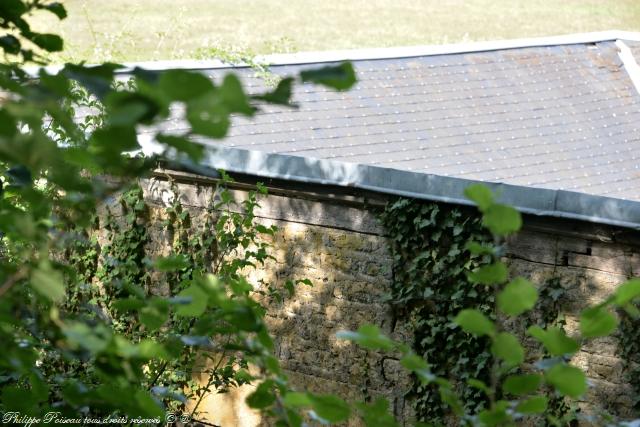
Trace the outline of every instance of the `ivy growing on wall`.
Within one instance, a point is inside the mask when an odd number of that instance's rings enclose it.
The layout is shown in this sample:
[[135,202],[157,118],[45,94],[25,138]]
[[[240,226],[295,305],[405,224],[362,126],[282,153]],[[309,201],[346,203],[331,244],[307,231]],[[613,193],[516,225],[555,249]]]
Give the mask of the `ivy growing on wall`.
[[[486,398],[480,390],[467,385],[467,381],[475,379],[487,382],[491,364],[490,341],[485,337],[477,337],[452,326],[453,318],[464,308],[476,307],[493,320],[493,293],[480,286],[472,284],[467,278],[467,273],[488,262],[488,258],[481,255],[473,255],[465,247],[469,241],[488,242],[490,237],[481,225],[480,218],[477,214],[436,204],[406,199],[400,199],[388,204],[382,216],[382,221],[390,240],[393,259],[393,277],[391,302],[398,316],[410,321],[414,331],[413,347],[417,353],[430,363],[434,374],[452,379],[467,410],[475,412],[486,404]],[[444,422],[448,409],[447,403],[442,400],[437,387],[416,381],[410,396],[415,403],[417,419],[437,424]]]

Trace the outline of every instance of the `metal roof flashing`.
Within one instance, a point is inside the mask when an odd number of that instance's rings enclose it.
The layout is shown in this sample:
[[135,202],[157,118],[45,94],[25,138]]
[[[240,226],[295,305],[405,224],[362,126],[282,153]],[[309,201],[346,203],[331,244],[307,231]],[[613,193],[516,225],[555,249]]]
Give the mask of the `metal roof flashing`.
[[465,187],[478,183],[486,185],[496,193],[499,202],[511,205],[523,213],[541,216],[571,219],[640,230],[640,202],[559,190],[555,190],[442,176],[361,164],[357,164],[225,147],[213,147],[207,144],[205,158],[197,164],[184,159],[177,160],[186,169],[205,176],[217,176],[217,169],[263,178],[273,178],[313,184],[348,187],[392,195],[454,204],[469,205],[474,204],[464,196]]

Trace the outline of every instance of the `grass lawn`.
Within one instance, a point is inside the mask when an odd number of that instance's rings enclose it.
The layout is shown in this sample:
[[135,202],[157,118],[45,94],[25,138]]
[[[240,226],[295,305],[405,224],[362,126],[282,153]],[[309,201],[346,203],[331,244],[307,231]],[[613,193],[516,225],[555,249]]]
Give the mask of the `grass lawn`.
[[640,31],[640,0],[62,0],[69,10],[69,18],[60,24],[53,19],[38,17],[35,22],[38,29],[60,33],[67,41],[66,50],[54,60],[121,61],[213,57],[220,49],[264,53],[445,43],[538,36],[615,29]]

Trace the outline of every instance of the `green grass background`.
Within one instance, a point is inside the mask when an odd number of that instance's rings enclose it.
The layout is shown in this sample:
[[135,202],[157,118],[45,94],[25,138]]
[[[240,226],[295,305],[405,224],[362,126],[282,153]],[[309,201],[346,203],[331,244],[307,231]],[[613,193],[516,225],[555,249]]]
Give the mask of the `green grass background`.
[[640,0],[300,0],[62,0],[69,12],[69,17],[61,23],[40,14],[34,19],[37,29],[60,33],[66,40],[65,52],[54,56],[53,61],[138,61],[145,60],[213,57],[222,51],[247,52],[251,54],[282,52],[449,43],[552,35],[613,29],[640,31]]

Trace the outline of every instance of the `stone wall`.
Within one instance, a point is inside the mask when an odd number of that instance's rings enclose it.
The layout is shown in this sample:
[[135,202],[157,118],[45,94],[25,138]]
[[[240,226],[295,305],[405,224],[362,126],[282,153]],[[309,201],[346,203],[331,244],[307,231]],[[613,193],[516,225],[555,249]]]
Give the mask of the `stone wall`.
[[[375,323],[397,340],[411,341],[411,333],[402,322],[397,322],[383,299],[391,282],[391,256],[373,208],[363,206],[362,200],[346,197],[318,197],[308,192],[276,192],[262,199],[258,215],[265,225],[275,224],[279,230],[273,240],[275,261],[253,274],[252,279],[280,280],[306,278],[313,282],[313,287],[299,286],[296,297],[270,309],[267,319],[277,341],[277,354],[296,388],[325,393],[335,393],[352,400],[361,400],[367,396],[385,396],[392,403],[395,414],[405,421],[410,420],[411,410],[403,396],[410,386],[409,380],[393,357],[364,350],[335,339],[335,332],[345,329],[356,329],[361,323]],[[538,284],[556,276],[566,291],[566,313],[568,330],[575,330],[577,312],[586,305],[601,300],[626,278],[640,271],[637,245],[617,242],[616,230],[588,225],[554,225],[553,221],[532,218],[526,220],[523,232],[509,242],[508,258],[513,274],[528,277]],[[596,402],[602,403],[605,408],[625,416],[632,416],[631,403],[633,392],[624,382],[624,362],[619,359],[616,339],[608,338],[591,342],[574,358],[577,364],[587,369],[593,386],[583,405],[587,410]],[[261,418],[243,405],[243,399],[251,391],[249,386],[228,394],[208,397],[204,406],[209,421],[220,426],[252,426],[261,424]],[[182,203],[196,214],[204,215],[213,188],[211,183],[190,181],[184,176],[178,187]],[[173,196],[167,181],[153,178],[144,185],[146,197],[152,206],[161,207]],[[234,197],[240,201],[247,195],[244,189],[233,190]],[[162,243],[156,243],[156,250],[162,252]],[[161,241],[160,229],[156,234]]]

